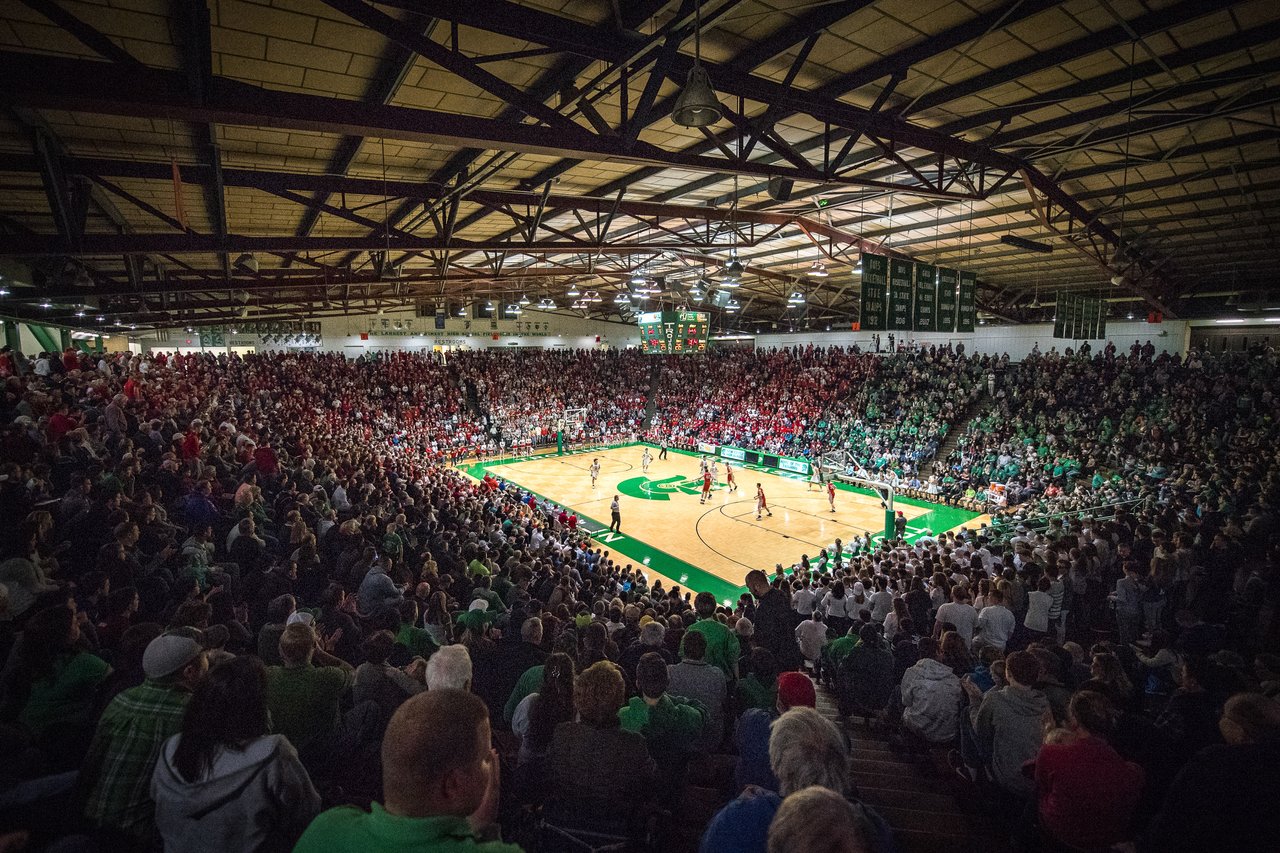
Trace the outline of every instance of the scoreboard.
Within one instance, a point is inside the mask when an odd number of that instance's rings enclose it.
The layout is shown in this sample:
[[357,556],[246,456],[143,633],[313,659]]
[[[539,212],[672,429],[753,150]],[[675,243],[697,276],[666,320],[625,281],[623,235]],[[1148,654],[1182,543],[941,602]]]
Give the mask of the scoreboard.
[[639,319],[642,351],[651,354],[673,354],[706,352],[709,332],[709,316],[708,312],[686,311],[662,311],[642,314]]

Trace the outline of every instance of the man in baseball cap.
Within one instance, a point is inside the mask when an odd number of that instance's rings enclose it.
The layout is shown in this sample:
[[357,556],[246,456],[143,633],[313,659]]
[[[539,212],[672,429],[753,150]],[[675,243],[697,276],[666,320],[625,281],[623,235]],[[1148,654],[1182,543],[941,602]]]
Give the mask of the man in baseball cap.
[[165,740],[179,731],[191,692],[208,670],[207,656],[200,642],[190,636],[169,632],[150,641],[143,654],[144,683],[118,694],[102,713],[81,776],[90,782],[84,805],[85,818],[109,841],[142,843],[154,833],[154,805],[148,792],[155,763]]

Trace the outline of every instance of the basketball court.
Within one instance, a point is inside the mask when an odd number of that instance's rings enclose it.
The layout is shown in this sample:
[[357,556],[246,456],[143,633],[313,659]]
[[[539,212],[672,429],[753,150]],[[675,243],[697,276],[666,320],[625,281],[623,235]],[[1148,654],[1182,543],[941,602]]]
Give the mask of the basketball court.
[[[646,474],[642,469],[643,444],[633,445],[478,464],[467,470],[476,477],[487,471],[574,511],[595,541],[624,563],[643,564],[649,573],[685,587],[713,592],[719,600],[732,599],[743,590],[746,572],[758,568],[771,573],[778,562],[789,567],[807,553],[811,559],[839,537],[846,545],[857,536],[883,532],[884,514],[879,497],[869,490],[838,484],[833,514],[824,487],[813,486],[802,475],[767,471],[750,466],[733,466],[738,489],[731,492],[725,482],[725,460],[719,460],[719,478],[707,504],[700,503],[700,456],[670,449],[667,460],[658,460],[658,448],[650,448],[653,459]],[[980,523],[988,518],[960,508],[898,498],[896,504],[908,520],[908,539]],[[763,486],[772,515],[756,520],[755,483]],[[610,502],[619,495],[622,522],[620,534],[608,530]],[[593,489],[589,469],[594,459],[600,460],[600,474]]]

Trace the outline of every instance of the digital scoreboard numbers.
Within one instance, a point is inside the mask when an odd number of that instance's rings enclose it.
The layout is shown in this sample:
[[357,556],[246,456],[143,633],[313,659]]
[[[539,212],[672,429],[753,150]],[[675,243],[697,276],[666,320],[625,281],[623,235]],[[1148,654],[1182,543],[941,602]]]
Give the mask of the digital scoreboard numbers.
[[639,319],[643,352],[651,354],[677,354],[706,352],[709,333],[709,314],[705,312],[685,311],[666,311],[642,314]]

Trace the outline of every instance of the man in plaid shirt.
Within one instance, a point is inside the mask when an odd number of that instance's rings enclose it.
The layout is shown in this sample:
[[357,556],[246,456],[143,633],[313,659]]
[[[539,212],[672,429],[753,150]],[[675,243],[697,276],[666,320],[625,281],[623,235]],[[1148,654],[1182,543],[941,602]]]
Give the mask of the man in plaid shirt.
[[143,846],[154,833],[154,804],[150,796],[150,784],[156,760],[166,739],[179,732],[191,691],[208,670],[207,656],[199,643],[190,636],[174,633],[160,636],[149,643],[143,656],[144,683],[119,694],[111,701],[100,718],[90,750],[82,768],[81,778],[90,781],[85,794],[84,816],[119,846]]

